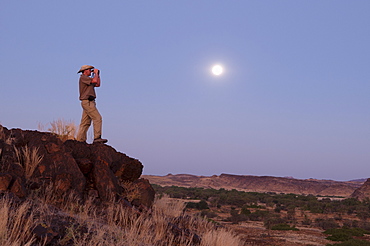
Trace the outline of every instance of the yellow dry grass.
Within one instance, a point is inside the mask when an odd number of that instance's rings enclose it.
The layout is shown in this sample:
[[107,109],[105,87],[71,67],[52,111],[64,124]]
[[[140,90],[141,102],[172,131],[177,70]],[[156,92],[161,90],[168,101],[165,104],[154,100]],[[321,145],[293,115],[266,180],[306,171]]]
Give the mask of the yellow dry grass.
[[33,218],[33,213],[28,211],[30,206],[30,202],[26,202],[15,208],[11,206],[12,202],[8,199],[2,199],[0,202],[0,245],[31,245],[35,239],[32,234],[32,230],[34,227]]
[[[66,196],[62,206],[58,210],[46,203],[53,203],[53,196],[40,197],[41,193],[32,195],[29,200],[14,208],[10,199],[0,199],[0,245],[30,245],[36,241],[32,233],[32,229],[41,222],[47,226],[51,226],[50,218],[54,215],[71,217],[78,222],[65,229],[65,235],[58,240],[58,245],[70,245],[71,241],[73,245],[88,246],[99,246],[106,245],[129,246],[159,246],[176,245],[181,246],[192,245],[192,234],[174,235],[171,230],[171,224],[179,224],[179,228],[185,225],[187,229],[197,234],[202,238],[200,246],[223,246],[228,245],[239,246],[243,245],[241,240],[235,235],[226,229],[216,229],[213,224],[199,217],[184,216],[184,202],[171,199],[167,197],[156,200],[152,209],[145,212],[138,213],[136,210],[126,207],[123,203],[111,201],[103,210],[93,205],[93,200],[88,200],[82,205],[74,195]],[[87,232],[82,233],[77,229],[82,225]],[[178,221],[186,217],[180,226]]]
[[[77,127],[73,121],[68,121],[63,119],[59,119],[51,121],[51,122],[46,125],[50,125],[50,127],[46,129],[48,131],[55,134],[63,141],[65,141],[71,139],[75,139],[77,131]],[[44,131],[46,127],[44,124],[40,123],[39,122],[38,127],[39,131]]]
[[25,174],[26,179],[28,180],[32,175],[38,164],[42,161],[43,157],[39,155],[38,150],[39,152],[39,148],[29,148],[28,146],[24,146],[26,147],[18,148],[14,147],[15,152],[18,163],[20,165],[24,168]]

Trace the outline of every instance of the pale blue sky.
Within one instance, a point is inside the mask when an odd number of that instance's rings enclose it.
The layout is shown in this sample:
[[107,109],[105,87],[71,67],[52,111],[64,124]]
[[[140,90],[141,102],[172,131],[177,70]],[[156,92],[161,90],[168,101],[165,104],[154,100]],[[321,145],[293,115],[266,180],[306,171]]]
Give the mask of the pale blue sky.
[[[144,164],[144,174],[165,175],[169,173],[186,173],[200,175],[227,173],[246,175],[292,176],[298,178],[310,178],[344,180],[370,177],[370,27],[370,0],[345,1],[335,0],[320,1],[270,0],[210,1],[67,1],[17,1],[3,0],[0,4],[0,71],[1,77],[0,100],[0,122],[8,128],[37,129],[38,123],[46,123],[61,118],[79,123],[82,114],[78,98],[78,70],[82,65],[91,64],[101,69],[102,85],[97,91],[97,106],[103,117],[103,137],[109,139],[109,144],[119,151],[138,159]],[[211,65],[221,63],[226,72],[217,78],[210,73]]]

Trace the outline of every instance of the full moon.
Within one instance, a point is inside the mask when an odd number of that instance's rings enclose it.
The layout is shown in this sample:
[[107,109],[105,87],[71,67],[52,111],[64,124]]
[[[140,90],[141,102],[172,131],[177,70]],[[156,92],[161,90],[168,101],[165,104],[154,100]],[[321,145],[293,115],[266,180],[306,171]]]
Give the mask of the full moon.
[[223,67],[219,65],[216,65],[212,67],[212,73],[217,76],[221,75],[223,72]]

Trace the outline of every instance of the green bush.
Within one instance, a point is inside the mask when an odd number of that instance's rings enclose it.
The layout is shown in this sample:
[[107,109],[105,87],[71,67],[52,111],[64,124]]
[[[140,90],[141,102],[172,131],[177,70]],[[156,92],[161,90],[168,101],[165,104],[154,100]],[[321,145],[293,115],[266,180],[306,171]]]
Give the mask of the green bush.
[[270,212],[265,210],[257,210],[254,212],[249,214],[248,216],[251,221],[261,221],[271,216]]
[[341,232],[346,233],[352,236],[354,236],[361,237],[365,235],[363,234],[370,234],[370,232],[361,228],[350,228],[342,227],[344,228],[333,229],[329,229],[324,232],[326,234],[333,234]]
[[270,229],[274,226],[279,224],[283,224],[287,222],[286,220],[280,217],[276,216],[270,216],[272,217],[265,218],[264,221],[264,225],[266,229]]
[[240,213],[246,215],[252,214],[251,213],[251,212],[248,208],[247,206],[243,206]]
[[330,229],[325,231],[324,233],[326,234],[330,234],[331,235],[327,237],[328,240],[335,241],[347,241],[353,239],[354,236],[359,237],[365,236],[363,235],[365,234],[369,234],[370,232],[360,228],[341,228],[337,229]]
[[306,214],[304,216],[304,220],[302,221],[302,225],[311,225],[312,221],[310,220]]
[[352,239],[354,238],[350,235],[344,232],[338,232],[336,233],[335,233],[327,237],[326,239],[333,241],[347,241],[351,239]]
[[297,231],[300,229],[298,229],[293,226],[292,227],[289,225],[285,223],[281,223],[283,224],[278,224],[271,227],[271,230],[290,230]]
[[217,214],[216,213],[209,210],[203,210],[202,209],[201,214],[202,217],[213,218],[217,217]]
[[194,208],[200,210],[209,209],[207,202],[203,200],[199,201],[201,202],[196,203],[192,202],[188,202],[186,206],[186,208]]
[[263,206],[253,203],[254,204],[248,204],[243,206],[243,207],[248,208],[259,208],[264,209],[267,207]]
[[247,221],[248,220],[248,216],[244,214],[239,214],[239,212],[233,208],[232,208],[230,212],[230,214],[231,216],[227,218],[227,221],[229,221],[235,224],[243,221]]
[[340,227],[339,225],[334,219],[330,218],[328,219],[318,218],[314,221],[316,222],[316,226],[322,228],[324,230],[339,228]]

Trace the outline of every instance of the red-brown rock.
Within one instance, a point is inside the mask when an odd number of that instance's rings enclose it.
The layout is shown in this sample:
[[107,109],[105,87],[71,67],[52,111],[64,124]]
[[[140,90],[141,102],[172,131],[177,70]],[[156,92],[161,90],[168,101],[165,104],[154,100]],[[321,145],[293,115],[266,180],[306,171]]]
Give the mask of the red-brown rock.
[[1,173],[0,176],[0,191],[4,191],[8,189],[10,184],[12,180],[12,176],[10,174],[6,173]]
[[21,178],[17,178],[13,183],[10,189],[10,191],[19,197],[19,198],[23,198],[27,196],[27,192],[26,188],[25,188]]
[[99,197],[103,199],[104,200],[109,200],[116,194],[121,194],[122,192],[122,187],[119,186],[118,179],[114,176],[113,172],[109,169],[109,163],[104,160],[100,158],[99,158],[95,161],[93,171],[93,177],[95,182],[95,186],[98,191],[99,195]]
[[136,199],[132,202],[136,205],[138,204],[143,205],[147,207],[151,207],[153,203],[155,196],[155,192],[153,188],[150,184],[148,180],[142,178],[132,183],[137,186],[140,191],[139,198]]

